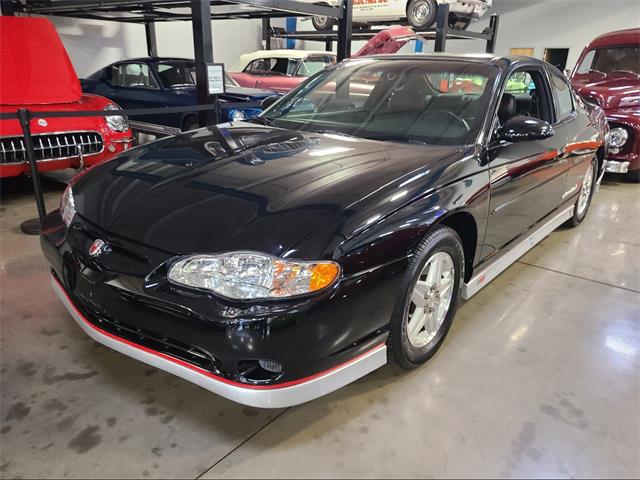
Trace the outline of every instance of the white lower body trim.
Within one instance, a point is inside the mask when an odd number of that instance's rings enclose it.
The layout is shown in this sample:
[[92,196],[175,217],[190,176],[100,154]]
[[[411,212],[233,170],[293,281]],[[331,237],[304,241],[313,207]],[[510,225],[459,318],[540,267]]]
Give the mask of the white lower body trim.
[[114,350],[189,381],[223,397],[241,404],[261,408],[279,408],[291,406],[309,401],[334,391],[377,369],[387,363],[386,345],[382,344],[342,365],[298,382],[290,382],[280,387],[276,385],[267,387],[247,386],[218,377],[202,369],[159,352],[154,351],[119,338],[92,325],[78,310],[56,278],[52,276],[51,281],[54,291],[74,319],[87,334],[98,342]]
[[461,294],[464,299],[469,299],[521,257],[561,225],[572,217],[574,210],[574,205],[572,204],[553,215],[546,221],[527,234],[523,238],[513,245],[508,247],[495,259],[475,273],[469,282],[463,285]]

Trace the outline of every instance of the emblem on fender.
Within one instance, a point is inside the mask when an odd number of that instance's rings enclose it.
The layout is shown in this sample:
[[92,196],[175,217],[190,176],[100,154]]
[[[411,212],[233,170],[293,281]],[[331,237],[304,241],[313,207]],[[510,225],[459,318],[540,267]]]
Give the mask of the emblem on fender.
[[91,257],[96,257],[102,254],[110,251],[109,245],[101,239],[96,239],[89,248],[88,252]]
[[48,126],[48,124],[47,120],[41,118],[37,120],[37,124],[42,127],[44,127]]

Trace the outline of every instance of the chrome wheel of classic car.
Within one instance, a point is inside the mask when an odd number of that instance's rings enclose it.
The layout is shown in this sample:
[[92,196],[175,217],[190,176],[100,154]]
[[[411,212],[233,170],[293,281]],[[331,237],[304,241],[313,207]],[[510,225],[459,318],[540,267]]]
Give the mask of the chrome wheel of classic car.
[[410,25],[415,28],[427,28],[431,26],[435,20],[437,11],[437,5],[435,0],[411,0],[408,5],[407,10],[407,20]]
[[445,226],[439,226],[423,239],[412,256],[402,288],[403,295],[398,299],[392,318],[390,332],[387,344],[389,351],[389,358],[405,369],[415,368],[434,355],[442,343],[450,327],[455,314],[457,298],[464,265],[464,254],[460,238],[454,230]]
[[410,344],[416,348],[420,348],[428,344],[437,334],[443,323],[449,308],[453,294],[453,285],[455,270],[452,258],[447,252],[441,251],[432,255],[427,261],[415,284],[412,294],[407,319],[407,336]]

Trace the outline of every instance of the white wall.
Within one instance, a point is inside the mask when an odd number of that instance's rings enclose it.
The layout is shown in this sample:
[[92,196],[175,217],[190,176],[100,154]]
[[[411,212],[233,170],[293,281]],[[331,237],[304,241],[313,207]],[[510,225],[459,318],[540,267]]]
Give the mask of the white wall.
[[[600,34],[622,29],[640,27],[640,0],[494,0],[494,12],[501,14],[496,53],[502,55],[510,54],[510,48],[534,48],[534,55],[539,58],[543,57],[545,48],[569,48],[567,68],[573,68],[584,46]],[[483,42],[474,41],[448,40],[447,51],[468,53],[485,51]],[[488,24],[488,18],[473,24],[470,28],[475,31],[482,31]]]
[[[584,45],[600,34],[618,29],[640,27],[640,0],[494,0],[494,11],[501,14],[496,54],[509,54],[510,48],[532,47],[537,57],[542,58],[545,48],[569,48],[568,68],[573,67]],[[80,77],[85,76],[112,62],[126,58],[146,55],[144,26],[56,17],[49,17],[54,22]],[[261,48],[261,20],[219,20],[211,23],[214,36],[214,59],[229,66],[235,62],[239,55]],[[193,42],[190,22],[157,23],[156,30],[159,56],[180,56],[193,58]],[[448,40],[447,51],[464,53],[483,52],[485,46],[483,41]],[[297,49],[324,50],[324,43],[297,41]],[[474,23],[470,28],[475,31],[482,31],[488,24],[488,14],[484,20]],[[298,20],[298,30],[312,29],[311,22]],[[353,42],[352,52],[357,51],[364,42]],[[285,24],[282,20],[277,19],[272,24]]]
[[[81,78],[113,62],[127,58],[147,55],[144,26],[104,21],[83,20],[59,17],[47,17],[54,23],[78,74]],[[229,20],[212,22],[214,53],[214,60],[229,66],[235,62],[239,55],[261,48],[261,20]],[[190,58],[194,57],[191,22],[174,22],[160,23],[156,24],[156,33],[158,52],[159,56],[176,56]]]

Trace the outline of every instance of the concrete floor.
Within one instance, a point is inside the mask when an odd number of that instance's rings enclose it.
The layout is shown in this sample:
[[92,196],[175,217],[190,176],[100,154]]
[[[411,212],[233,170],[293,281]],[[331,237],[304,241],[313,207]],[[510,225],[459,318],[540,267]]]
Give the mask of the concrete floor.
[[[104,348],[83,335],[49,288],[47,269],[36,238],[19,234],[19,222],[36,214],[28,189],[3,185],[0,232],[1,342],[1,401],[0,474],[4,477],[171,477],[190,478],[245,477],[640,477],[640,186],[608,181],[603,185],[584,224],[577,229],[557,231],[460,309],[453,328],[440,353],[424,367],[409,373],[388,366],[335,393],[302,406],[265,412],[236,405],[186,382]],[[47,184],[48,208],[56,206],[62,187]]]

